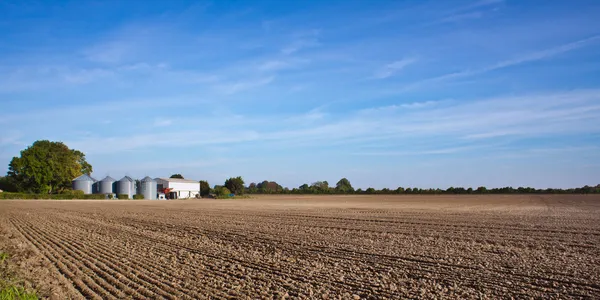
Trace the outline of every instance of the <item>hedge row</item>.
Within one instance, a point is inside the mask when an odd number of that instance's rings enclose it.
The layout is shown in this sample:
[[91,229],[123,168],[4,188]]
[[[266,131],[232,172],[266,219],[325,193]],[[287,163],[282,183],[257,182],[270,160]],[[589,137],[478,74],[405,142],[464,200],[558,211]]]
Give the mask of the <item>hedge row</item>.
[[74,193],[56,194],[38,194],[16,193],[2,192],[0,195],[0,199],[40,199],[61,200],[84,199],[105,199],[105,194],[99,194],[83,195]]

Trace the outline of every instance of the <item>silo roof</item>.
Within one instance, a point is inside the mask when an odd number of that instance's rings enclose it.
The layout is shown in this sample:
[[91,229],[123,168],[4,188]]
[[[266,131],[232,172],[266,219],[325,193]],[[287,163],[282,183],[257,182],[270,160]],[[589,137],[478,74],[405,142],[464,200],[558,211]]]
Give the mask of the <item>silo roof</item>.
[[112,182],[116,181],[115,179],[109,176],[106,177],[100,181],[104,182]]
[[91,181],[95,182],[96,180],[90,176],[86,174],[84,174],[72,180],[75,181]]
[[140,181],[145,182],[154,182],[155,180],[148,176],[145,177]]
[[131,177],[127,176],[124,176],[123,178],[118,181],[123,182],[129,181],[127,182],[132,182],[134,181]]

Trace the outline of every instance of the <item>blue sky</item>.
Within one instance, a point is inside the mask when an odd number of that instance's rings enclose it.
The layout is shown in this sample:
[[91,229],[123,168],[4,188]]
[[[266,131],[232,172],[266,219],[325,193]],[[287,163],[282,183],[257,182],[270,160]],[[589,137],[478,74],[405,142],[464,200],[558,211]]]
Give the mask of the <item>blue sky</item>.
[[569,187],[600,184],[600,1],[535,1],[495,0],[434,1],[0,1],[0,173],[5,173],[10,159],[37,139],[59,140],[86,153],[96,176],[166,176],[175,173],[216,185],[231,176],[243,176],[247,183],[271,179],[291,188],[323,179],[332,184],[346,176],[355,187],[409,187],[489,186]]

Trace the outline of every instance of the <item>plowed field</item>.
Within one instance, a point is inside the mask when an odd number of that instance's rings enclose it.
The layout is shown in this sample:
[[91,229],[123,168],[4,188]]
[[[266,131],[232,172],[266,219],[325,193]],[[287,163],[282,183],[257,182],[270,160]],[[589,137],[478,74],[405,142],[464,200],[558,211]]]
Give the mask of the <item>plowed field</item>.
[[590,195],[568,196],[385,196],[262,197],[239,200],[129,201],[0,201],[0,222],[3,232],[0,248],[20,249],[34,258],[21,265],[24,276],[33,281],[42,293],[55,298],[164,298],[171,299],[212,298],[340,298],[344,299],[441,298],[600,298],[600,197]]

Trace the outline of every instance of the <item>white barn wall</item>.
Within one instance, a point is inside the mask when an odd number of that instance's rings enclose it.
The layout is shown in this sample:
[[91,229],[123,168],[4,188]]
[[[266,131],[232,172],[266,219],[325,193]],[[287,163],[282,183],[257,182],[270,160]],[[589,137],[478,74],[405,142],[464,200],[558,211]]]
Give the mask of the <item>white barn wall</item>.
[[172,192],[178,192],[178,198],[194,198],[196,194],[200,194],[200,186],[199,182],[179,182],[175,179],[176,180],[172,180],[163,178],[156,178],[157,185],[163,185],[163,188],[168,188],[172,189]]

